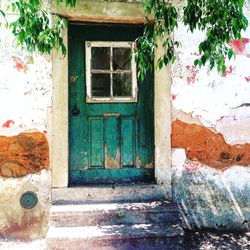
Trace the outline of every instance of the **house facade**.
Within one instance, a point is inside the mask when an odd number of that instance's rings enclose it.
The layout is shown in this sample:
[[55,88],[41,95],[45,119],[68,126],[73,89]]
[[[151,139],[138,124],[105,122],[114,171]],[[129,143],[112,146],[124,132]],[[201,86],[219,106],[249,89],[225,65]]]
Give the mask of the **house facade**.
[[[28,53],[16,47],[11,31],[1,25],[0,30],[0,105],[1,109],[0,122],[0,201],[1,207],[0,222],[0,236],[32,239],[44,237],[47,231],[49,210],[52,203],[51,190],[76,186],[83,189],[87,185],[142,182],[147,183],[153,182],[165,188],[166,198],[176,202],[184,222],[183,227],[190,229],[249,230],[250,208],[250,198],[248,194],[250,189],[250,78],[250,28],[244,33],[242,41],[235,40],[230,43],[238,57],[234,60],[229,61],[226,73],[222,75],[206,66],[202,68],[195,67],[192,62],[198,57],[198,45],[204,35],[200,32],[191,33],[181,23],[174,37],[181,43],[175,64],[149,74],[142,83],[136,78],[136,64],[130,56],[134,49],[136,38],[143,34],[145,15],[141,1],[82,1],[73,9],[55,5],[53,1],[49,7],[53,18],[64,17],[68,22],[68,26],[64,31],[63,37],[68,53],[64,57],[59,50],[48,56]],[[160,46],[155,51],[155,61],[165,52]],[[246,3],[245,14],[250,20],[250,5]],[[8,13],[6,19],[13,20],[15,15]],[[2,9],[9,1],[0,1]],[[175,1],[180,9],[183,5],[182,1]]]

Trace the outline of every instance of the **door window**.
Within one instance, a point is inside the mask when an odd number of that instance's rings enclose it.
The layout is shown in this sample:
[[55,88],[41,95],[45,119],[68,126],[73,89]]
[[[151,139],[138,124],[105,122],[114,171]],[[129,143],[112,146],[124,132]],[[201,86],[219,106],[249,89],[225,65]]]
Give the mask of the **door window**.
[[86,102],[137,102],[137,89],[136,66],[133,56],[134,48],[134,42],[95,42],[85,41],[86,57],[86,70],[87,92]]

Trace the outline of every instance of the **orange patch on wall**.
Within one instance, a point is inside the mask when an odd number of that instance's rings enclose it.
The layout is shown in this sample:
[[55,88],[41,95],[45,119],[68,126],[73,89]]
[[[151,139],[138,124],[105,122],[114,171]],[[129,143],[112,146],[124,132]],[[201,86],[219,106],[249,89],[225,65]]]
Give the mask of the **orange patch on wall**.
[[172,144],[172,148],[185,148],[188,159],[195,161],[198,161],[209,166],[217,169],[224,170],[228,168],[233,165],[250,166],[250,144],[236,145],[228,145],[225,141],[221,133],[216,134],[207,128],[199,125],[185,123],[179,120],[177,120],[172,123],[172,133],[171,138]]
[[0,176],[9,177],[19,177],[24,176],[29,173],[36,173],[44,169],[49,169],[49,147],[48,142],[44,134],[39,132],[26,132],[20,134],[16,136],[8,137],[4,136],[0,136]]

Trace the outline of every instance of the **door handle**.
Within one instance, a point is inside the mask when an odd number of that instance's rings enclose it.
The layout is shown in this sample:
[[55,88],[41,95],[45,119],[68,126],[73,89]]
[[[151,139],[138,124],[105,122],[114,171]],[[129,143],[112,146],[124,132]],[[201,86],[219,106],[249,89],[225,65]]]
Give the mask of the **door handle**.
[[72,115],[77,116],[80,114],[80,110],[76,104],[73,106],[72,113]]

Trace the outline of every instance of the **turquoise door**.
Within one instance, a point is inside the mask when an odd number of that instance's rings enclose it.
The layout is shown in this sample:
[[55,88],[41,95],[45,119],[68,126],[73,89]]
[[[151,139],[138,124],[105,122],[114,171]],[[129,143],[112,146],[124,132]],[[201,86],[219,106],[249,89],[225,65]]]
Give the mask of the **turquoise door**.
[[153,75],[149,76],[141,83],[136,77],[136,66],[131,56],[135,39],[143,33],[143,27],[133,26],[101,26],[69,25],[69,32],[69,179],[71,185],[77,185],[105,183],[136,182],[150,182],[154,180],[154,129],[153,100],[154,94],[153,89]]

